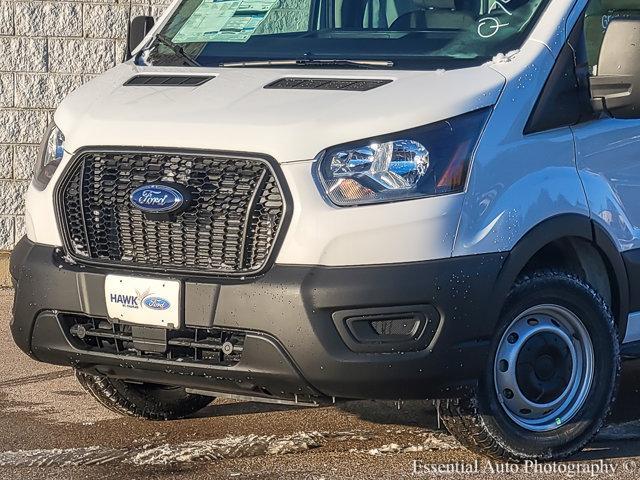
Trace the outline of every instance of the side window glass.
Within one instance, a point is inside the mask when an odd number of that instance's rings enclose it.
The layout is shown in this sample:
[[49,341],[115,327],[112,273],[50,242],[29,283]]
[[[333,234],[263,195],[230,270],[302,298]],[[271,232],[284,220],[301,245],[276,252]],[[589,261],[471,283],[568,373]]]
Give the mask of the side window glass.
[[366,29],[384,29],[388,28],[387,18],[386,17],[387,1],[381,0],[369,0],[366,4],[362,26]]
[[619,18],[640,17],[640,2],[637,0],[590,0],[585,19],[585,36],[589,66],[592,74],[597,74],[597,66],[605,32],[612,19]]

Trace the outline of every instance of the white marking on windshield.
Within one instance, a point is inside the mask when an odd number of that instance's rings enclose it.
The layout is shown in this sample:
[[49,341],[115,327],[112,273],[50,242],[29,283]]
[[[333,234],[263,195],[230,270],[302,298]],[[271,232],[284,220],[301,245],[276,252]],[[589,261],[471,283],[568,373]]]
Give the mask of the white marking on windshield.
[[[488,17],[484,17],[479,20],[478,29],[478,35],[482,38],[490,38],[497,34],[501,28],[509,26],[509,22],[504,22],[494,16],[490,16]],[[498,9],[508,16],[512,16],[514,14],[505,6],[512,0],[493,0],[493,1],[488,10],[488,14]]]

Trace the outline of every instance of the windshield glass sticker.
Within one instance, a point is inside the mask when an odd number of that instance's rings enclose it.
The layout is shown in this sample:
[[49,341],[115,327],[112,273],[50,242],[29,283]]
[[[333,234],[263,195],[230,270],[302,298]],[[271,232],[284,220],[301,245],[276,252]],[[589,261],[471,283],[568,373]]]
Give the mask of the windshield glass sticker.
[[224,42],[246,42],[254,34],[256,30],[276,4],[278,0],[204,0],[185,23],[173,39],[177,43]]

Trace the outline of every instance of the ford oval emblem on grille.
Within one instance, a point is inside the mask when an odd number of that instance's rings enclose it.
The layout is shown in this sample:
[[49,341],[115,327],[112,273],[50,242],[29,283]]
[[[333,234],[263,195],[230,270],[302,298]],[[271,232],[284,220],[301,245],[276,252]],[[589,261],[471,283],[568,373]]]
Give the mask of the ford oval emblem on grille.
[[130,198],[131,203],[137,208],[142,211],[150,213],[169,213],[178,210],[185,202],[185,198],[183,194],[175,188],[166,185],[156,184],[151,185],[144,185],[136,189],[131,193]]

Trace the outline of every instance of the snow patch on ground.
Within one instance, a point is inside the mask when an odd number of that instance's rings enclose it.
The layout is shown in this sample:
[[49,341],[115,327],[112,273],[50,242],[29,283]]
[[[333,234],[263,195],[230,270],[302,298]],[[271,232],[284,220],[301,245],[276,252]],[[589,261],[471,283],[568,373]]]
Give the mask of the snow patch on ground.
[[286,436],[260,435],[229,436],[219,439],[187,442],[178,444],[147,445],[130,449],[117,449],[94,446],[83,448],[38,450],[0,452],[0,467],[35,467],[58,466],[66,467],[92,465],[101,465],[113,462],[127,463],[140,466],[149,465],[167,465],[267,455],[282,455],[302,452],[325,445],[329,441],[339,441],[368,440],[372,437],[356,432],[339,432],[333,433],[313,431],[311,432],[301,432]]
[[423,433],[419,435],[425,438],[422,443],[410,445],[402,445],[395,443],[387,444],[377,448],[370,449],[366,451],[351,450],[357,453],[366,453],[373,456],[388,454],[409,453],[454,450],[462,448],[453,437],[448,435],[431,433]]
[[22,450],[0,453],[0,467],[40,467],[55,466],[66,467],[96,465],[100,465],[123,459],[127,454],[127,450],[111,449],[105,449],[95,446],[90,447],[65,449],[35,450],[30,450],[26,451]]
[[230,436],[222,439],[188,442],[177,445],[163,445],[153,448],[146,449],[132,456],[128,461],[137,465],[165,465],[177,463],[186,463],[207,460],[207,461],[265,455],[278,455],[301,452],[322,446],[326,441],[326,436],[319,432],[313,432],[307,433],[302,432],[283,437],[251,435],[243,436]]

